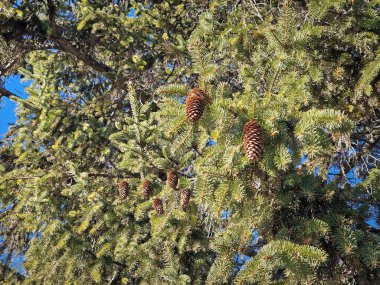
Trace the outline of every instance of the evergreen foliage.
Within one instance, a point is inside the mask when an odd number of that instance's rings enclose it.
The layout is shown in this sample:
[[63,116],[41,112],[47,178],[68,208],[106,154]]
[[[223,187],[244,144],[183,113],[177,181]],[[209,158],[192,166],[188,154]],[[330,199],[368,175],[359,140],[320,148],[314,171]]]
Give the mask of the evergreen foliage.
[[[377,85],[380,79],[380,1],[311,0],[257,1],[246,0],[80,1],[47,0],[41,1],[6,1],[0,2],[0,94],[18,102],[18,120],[0,142],[0,249],[6,256],[0,267],[0,281],[7,284],[378,284],[380,280],[380,229],[367,220],[378,217],[380,204],[379,171],[380,115]],[[33,82],[26,90],[30,97],[24,100],[2,86],[6,76],[16,73]],[[191,122],[187,118],[186,94],[198,87],[207,95],[207,100],[196,100]],[[11,268],[14,254],[25,255],[24,275]],[[253,136],[261,144],[252,146],[259,155],[251,160],[243,150]],[[255,130],[247,140],[243,130],[246,123],[253,120],[261,130],[259,136]]]

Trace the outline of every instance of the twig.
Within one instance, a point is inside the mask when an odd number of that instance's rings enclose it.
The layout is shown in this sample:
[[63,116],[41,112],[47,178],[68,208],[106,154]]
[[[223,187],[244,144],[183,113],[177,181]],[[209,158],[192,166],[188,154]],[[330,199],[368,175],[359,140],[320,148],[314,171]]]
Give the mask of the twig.
[[118,273],[118,271],[115,271],[115,272],[110,281],[108,284],[112,284],[114,281]]
[[21,97],[15,94],[1,86],[0,87],[0,100],[3,96],[8,98],[10,98],[9,99],[19,103],[30,109],[37,111],[39,111],[39,109],[31,104]]
[[276,71],[273,79],[271,83],[270,87],[268,91],[269,94],[272,93],[273,88],[276,81],[280,72],[281,64],[280,62]]

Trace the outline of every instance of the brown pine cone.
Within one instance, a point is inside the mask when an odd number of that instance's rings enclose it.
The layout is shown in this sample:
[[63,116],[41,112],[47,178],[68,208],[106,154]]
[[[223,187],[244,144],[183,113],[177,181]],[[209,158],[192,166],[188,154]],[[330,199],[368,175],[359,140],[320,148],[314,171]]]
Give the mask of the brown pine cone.
[[163,202],[162,201],[160,198],[154,198],[152,202],[152,206],[155,211],[159,214],[161,215],[164,214]]
[[148,198],[151,194],[153,189],[151,181],[147,179],[145,179],[142,185],[142,194],[144,198]]
[[194,88],[188,93],[186,103],[186,112],[187,120],[191,122],[194,122],[200,119],[204,111],[204,109],[207,103],[207,97],[205,93],[202,89],[196,88]]
[[263,152],[264,144],[263,136],[262,134],[262,130],[259,124],[254,120],[251,120],[245,124],[243,131],[243,143],[245,152],[247,157],[251,162],[255,162],[259,160],[260,159]]
[[191,191],[189,189],[185,188],[183,189],[181,189],[180,196],[180,208],[184,210],[189,204],[189,203],[191,196]]
[[124,200],[125,199],[128,197],[129,193],[129,187],[127,182],[125,181],[121,181],[119,184],[118,190],[120,199]]
[[177,172],[175,170],[171,170],[167,172],[167,185],[171,188],[175,190],[176,190],[178,184],[178,180],[179,178]]

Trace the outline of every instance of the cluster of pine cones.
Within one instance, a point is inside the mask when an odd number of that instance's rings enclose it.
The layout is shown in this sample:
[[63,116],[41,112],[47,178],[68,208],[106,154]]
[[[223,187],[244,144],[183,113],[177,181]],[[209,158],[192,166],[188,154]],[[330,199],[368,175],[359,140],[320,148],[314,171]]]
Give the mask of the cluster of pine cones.
[[[129,187],[128,183],[124,180],[120,182],[118,187],[119,197],[121,200],[125,200],[128,197],[129,193]],[[142,190],[142,194],[145,199],[149,197],[151,194],[153,190],[152,184],[150,180],[146,179],[143,183],[141,188]]]
[[[177,190],[178,183],[179,179],[178,174],[175,170],[172,169],[167,172],[167,186],[174,190]],[[180,209],[185,210],[189,204],[191,195],[191,191],[188,189],[180,189]],[[147,179],[145,179],[141,187],[141,191],[142,195],[145,199],[149,198],[153,191],[153,185],[151,181]],[[129,187],[128,183],[124,180],[119,183],[118,190],[120,199],[123,200],[127,199],[129,192]],[[154,197],[152,201],[152,206],[155,211],[160,215],[164,214],[163,201],[159,197]]]
[[[243,145],[246,156],[252,162],[257,162],[261,158],[264,147],[264,143],[261,126],[254,120],[250,120],[244,125],[243,132]],[[199,120],[202,116],[208,100],[208,98],[204,90],[198,88],[194,88],[187,94],[186,107],[186,116],[188,121],[195,122]],[[169,170],[167,173],[167,183],[168,187],[174,190],[178,190],[177,188],[179,179],[178,174],[175,170]],[[189,204],[191,193],[189,189],[180,189],[180,205],[181,209],[185,209]],[[145,199],[149,198],[153,191],[152,182],[146,179],[142,185],[142,194]],[[121,181],[119,184],[119,197],[123,200],[127,198],[129,194],[129,188],[126,181]],[[155,196],[152,201],[152,207],[160,215],[164,213],[163,200]]]
[[[173,170],[170,170],[167,174],[167,184],[171,189],[176,190],[177,190],[178,180],[179,180],[177,172]],[[181,189],[180,192],[180,208],[184,210],[188,205],[190,200],[191,194],[190,190],[188,189]]]
[[[254,120],[250,120],[250,121],[246,123],[243,129],[243,144],[246,155],[248,159],[252,162],[257,162],[261,158],[263,151],[264,147],[264,143],[261,126]],[[208,100],[206,93],[201,89],[197,88],[193,88],[187,95],[186,106],[186,116],[188,121],[193,122],[198,121],[202,116],[206,105]]]

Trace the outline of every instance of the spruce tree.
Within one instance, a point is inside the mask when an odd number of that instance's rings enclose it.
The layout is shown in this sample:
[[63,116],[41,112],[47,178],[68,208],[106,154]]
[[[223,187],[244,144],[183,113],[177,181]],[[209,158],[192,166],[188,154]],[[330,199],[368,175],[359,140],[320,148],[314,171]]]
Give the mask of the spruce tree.
[[[380,24],[380,1],[286,0],[282,1],[178,0],[148,1],[75,1],[46,0],[42,1],[1,1],[0,9],[0,94],[18,102],[17,121],[1,141],[0,152],[0,246],[6,257],[0,268],[3,284],[376,284],[380,282],[380,231],[374,222],[367,221],[379,217],[380,193],[379,148]],[[4,80],[14,73],[33,83],[25,90],[29,96],[24,100],[3,87]],[[25,255],[24,274],[11,266],[14,255]]]

